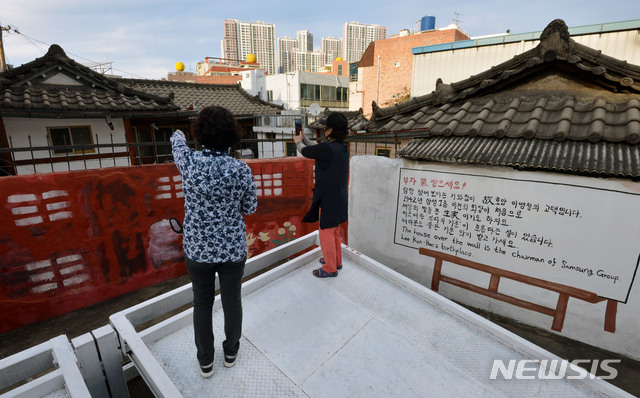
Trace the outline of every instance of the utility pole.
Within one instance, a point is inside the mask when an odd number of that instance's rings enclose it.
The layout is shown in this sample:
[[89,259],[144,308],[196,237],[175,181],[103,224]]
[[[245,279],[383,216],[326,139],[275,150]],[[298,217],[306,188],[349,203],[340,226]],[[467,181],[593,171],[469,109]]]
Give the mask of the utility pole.
[[5,60],[5,56],[2,37],[4,31],[8,31],[12,28],[10,26],[4,27],[0,25],[0,72],[5,72],[7,69],[6,61]]

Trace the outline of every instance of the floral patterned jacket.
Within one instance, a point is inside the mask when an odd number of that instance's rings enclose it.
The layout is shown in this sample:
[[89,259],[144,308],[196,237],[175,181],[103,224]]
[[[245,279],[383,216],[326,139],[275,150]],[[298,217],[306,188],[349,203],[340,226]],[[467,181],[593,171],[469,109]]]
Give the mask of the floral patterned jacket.
[[257,207],[257,196],[256,187],[251,170],[246,163],[231,157],[228,151],[223,152],[207,149],[196,151],[188,147],[184,135],[178,130],[171,135],[172,150],[175,163],[181,175],[185,204],[185,216],[183,224],[183,245],[186,256],[195,261],[217,263],[241,260],[247,254],[246,237],[246,227],[242,214],[248,215],[254,213]]

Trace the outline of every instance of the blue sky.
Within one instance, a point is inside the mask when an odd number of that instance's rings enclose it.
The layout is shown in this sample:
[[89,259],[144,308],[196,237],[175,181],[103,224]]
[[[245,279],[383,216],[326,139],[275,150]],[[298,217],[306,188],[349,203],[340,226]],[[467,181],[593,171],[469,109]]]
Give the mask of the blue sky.
[[99,1],[73,0],[0,0],[0,24],[4,27],[11,26],[11,30],[3,34],[4,46],[7,63],[18,66],[45,54],[50,44],[59,44],[70,57],[82,63],[112,61],[113,74],[137,78],[162,78],[172,71],[176,62],[183,62],[189,70],[194,70],[194,64],[206,57],[221,57],[220,42],[223,34],[222,21],[227,18],[249,22],[262,21],[276,25],[276,38],[287,36],[295,37],[297,30],[308,30],[314,35],[315,49],[319,49],[321,36],[341,37],[344,23],[353,21],[387,26],[389,35],[398,33],[402,29],[413,29],[420,18],[427,15],[436,16],[436,28],[444,27],[452,23],[458,12],[459,26],[471,36],[477,36],[505,32],[508,28],[512,34],[539,31],[556,18],[564,19],[568,27],[640,19],[640,0],[611,0],[606,2],[589,0],[540,0],[536,1],[492,0],[485,1],[467,0],[428,2],[423,0],[347,1],[326,0],[317,2],[269,1],[259,0],[186,2],[158,0],[123,0]]

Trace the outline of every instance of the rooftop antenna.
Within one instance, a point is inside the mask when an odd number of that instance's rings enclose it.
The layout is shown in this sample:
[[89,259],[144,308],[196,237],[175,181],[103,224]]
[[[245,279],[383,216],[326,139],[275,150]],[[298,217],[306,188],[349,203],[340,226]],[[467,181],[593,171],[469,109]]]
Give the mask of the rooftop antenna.
[[457,16],[451,21],[454,21],[455,24],[459,26],[460,24],[460,22],[465,22],[459,19],[459,17],[464,14],[457,13],[459,12],[455,12],[453,13]]

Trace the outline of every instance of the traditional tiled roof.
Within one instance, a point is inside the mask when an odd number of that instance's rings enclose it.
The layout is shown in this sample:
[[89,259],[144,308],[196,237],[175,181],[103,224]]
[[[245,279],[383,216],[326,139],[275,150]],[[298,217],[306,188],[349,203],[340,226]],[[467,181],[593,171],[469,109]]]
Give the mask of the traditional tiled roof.
[[[357,111],[348,111],[340,112],[347,118],[348,122],[348,128],[354,132],[360,129],[363,124],[368,121],[363,114],[363,109],[361,108]],[[324,127],[319,122],[320,119],[328,117],[329,114],[334,112],[328,108],[326,108],[323,113],[314,122],[310,123],[308,127],[312,129],[321,129]]]
[[640,67],[607,56],[598,51],[577,43],[571,39],[564,21],[554,20],[544,31],[537,47],[477,75],[456,83],[444,84],[439,80],[435,92],[383,109],[374,106],[372,120],[363,127],[369,132],[424,131],[427,138],[416,139],[400,151],[401,156],[415,159],[514,166],[577,173],[592,173],[630,177],[639,177],[640,156],[636,147],[640,140]]
[[55,116],[74,117],[93,117],[107,114],[116,115],[134,115],[176,113],[178,109],[169,96],[161,96],[136,90],[109,77],[96,72],[76,62],[68,57],[60,46],[53,44],[45,55],[19,67],[14,68],[0,74],[0,115],[6,116],[49,117]]
[[285,107],[264,101],[257,96],[252,96],[239,85],[205,84],[175,82],[156,80],[124,79],[118,79],[122,83],[128,85],[138,90],[162,96],[173,95],[174,102],[179,106],[182,111],[194,110],[196,111],[207,106],[223,106],[233,113],[236,118],[250,117],[254,115],[279,113]]
[[400,156],[411,159],[451,163],[459,163],[514,167],[522,169],[535,169],[555,172],[606,177],[635,178],[640,177],[640,146],[602,141],[595,143],[584,141],[578,142],[566,140],[562,141],[528,139],[504,139],[488,137],[435,136],[427,139],[421,138],[412,140],[400,151]]

